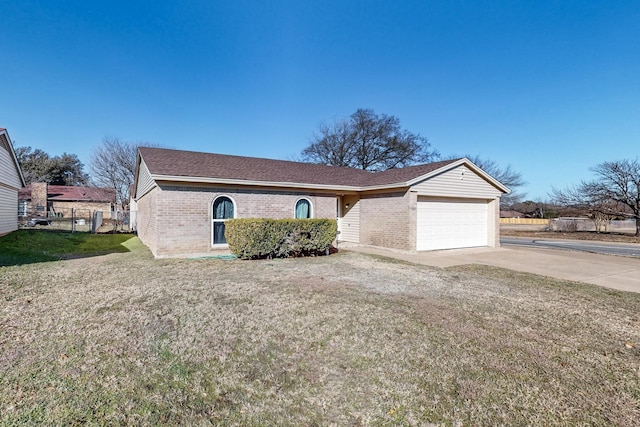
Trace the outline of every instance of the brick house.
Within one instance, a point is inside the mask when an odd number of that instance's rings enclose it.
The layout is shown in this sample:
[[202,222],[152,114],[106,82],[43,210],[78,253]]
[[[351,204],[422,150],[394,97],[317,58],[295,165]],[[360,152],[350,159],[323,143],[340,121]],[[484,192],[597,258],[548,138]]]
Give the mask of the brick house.
[[286,161],[154,148],[139,148],[134,193],[137,209],[137,234],[157,257],[201,254],[225,248],[224,221],[229,218],[337,218],[339,233],[336,241],[383,247],[412,252],[417,251],[499,245],[499,198],[510,190],[466,159],[450,160],[373,173],[356,169]]
[[115,191],[111,189],[79,186],[68,186],[50,185],[46,183],[31,183],[19,191],[19,216],[24,217],[71,217],[72,213],[77,218],[91,218],[94,211],[103,211],[103,218],[110,218],[112,209],[115,205]]
[[6,129],[0,127],[0,236],[18,229],[18,192],[24,185],[24,178],[19,164],[10,138]]

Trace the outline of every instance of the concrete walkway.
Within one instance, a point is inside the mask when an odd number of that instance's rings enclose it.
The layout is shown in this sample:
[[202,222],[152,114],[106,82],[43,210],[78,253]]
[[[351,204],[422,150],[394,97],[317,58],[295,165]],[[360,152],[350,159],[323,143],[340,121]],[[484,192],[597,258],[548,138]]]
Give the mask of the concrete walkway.
[[479,264],[500,267],[517,271],[532,273],[562,279],[583,282],[625,291],[640,292],[640,259],[617,256],[595,254],[575,251],[517,247],[485,248],[459,249],[453,250],[413,253],[389,250],[383,248],[360,246],[341,246],[341,249],[374,254],[399,259],[410,262],[444,268],[458,265],[473,264]]

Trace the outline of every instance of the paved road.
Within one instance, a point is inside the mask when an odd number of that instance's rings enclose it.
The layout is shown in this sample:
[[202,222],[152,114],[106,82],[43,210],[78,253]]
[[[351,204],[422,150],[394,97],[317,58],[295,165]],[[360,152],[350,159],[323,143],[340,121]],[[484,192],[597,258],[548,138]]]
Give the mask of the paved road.
[[558,249],[578,251],[600,254],[634,257],[640,258],[640,244],[624,244],[618,243],[596,242],[572,241],[526,238],[503,237],[500,239],[501,245],[510,246],[521,246],[550,249]]

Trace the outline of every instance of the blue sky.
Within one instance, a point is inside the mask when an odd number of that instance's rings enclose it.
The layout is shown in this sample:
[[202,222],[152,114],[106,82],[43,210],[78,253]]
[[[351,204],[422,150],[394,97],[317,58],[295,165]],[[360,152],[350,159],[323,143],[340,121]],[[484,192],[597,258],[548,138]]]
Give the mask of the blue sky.
[[304,149],[317,126],[367,107],[399,118],[403,127],[426,137],[444,156],[474,154],[520,170],[528,184],[524,189],[531,200],[546,199],[552,185],[561,188],[590,177],[589,168],[603,161],[638,157],[640,144],[640,2],[600,1],[278,1],[195,1],[48,1],[0,1],[1,86],[0,127],[7,128],[16,146],[32,146],[53,154],[76,153],[88,168],[91,152],[106,137],[148,142],[172,148],[291,160]]

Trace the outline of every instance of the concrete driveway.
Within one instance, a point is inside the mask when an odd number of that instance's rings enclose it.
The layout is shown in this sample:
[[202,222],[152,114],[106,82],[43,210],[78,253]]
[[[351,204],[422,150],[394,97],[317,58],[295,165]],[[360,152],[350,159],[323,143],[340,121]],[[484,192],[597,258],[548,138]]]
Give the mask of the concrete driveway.
[[380,255],[416,263],[439,267],[448,267],[469,264],[480,264],[500,267],[517,271],[532,273],[562,279],[583,282],[625,291],[640,292],[640,260],[636,258],[588,253],[565,250],[543,249],[523,247],[477,248],[427,252],[412,254],[378,248],[357,246],[351,246],[344,249]]

